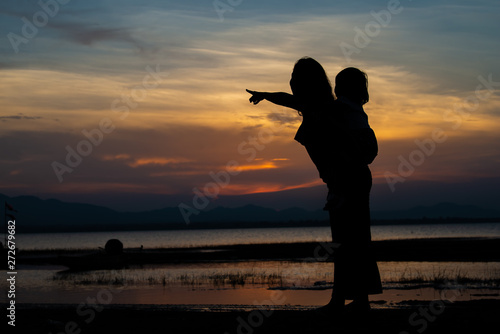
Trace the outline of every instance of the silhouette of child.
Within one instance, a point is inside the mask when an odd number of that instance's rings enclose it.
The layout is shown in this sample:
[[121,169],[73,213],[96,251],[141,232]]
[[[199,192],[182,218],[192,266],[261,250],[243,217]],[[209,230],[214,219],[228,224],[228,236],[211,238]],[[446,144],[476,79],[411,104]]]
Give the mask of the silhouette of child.
[[328,184],[329,196],[341,196],[342,202],[336,206],[326,205],[329,210],[333,241],[342,244],[334,254],[335,260],[334,280],[335,284],[331,302],[324,309],[343,307],[346,298],[354,301],[346,307],[352,310],[364,313],[370,309],[368,295],[381,293],[382,289],[378,267],[371,248],[370,213],[369,200],[372,183],[372,176],[368,165],[374,160],[378,153],[378,147],[376,137],[368,122],[368,117],[362,108],[369,100],[367,75],[358,69],[350,67],[345,69],[338,73],[335,80],[336,108],[335,112],[341,114],[346,128],[343,139],[347,158],[344,162],[335,166],[329,166],[338,177]]

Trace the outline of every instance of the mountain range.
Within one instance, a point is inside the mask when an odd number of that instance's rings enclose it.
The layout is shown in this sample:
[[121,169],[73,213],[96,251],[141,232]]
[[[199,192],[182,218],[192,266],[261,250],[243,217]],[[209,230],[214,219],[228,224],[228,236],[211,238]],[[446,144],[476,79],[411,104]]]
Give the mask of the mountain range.
[[[277,226],[327,225],[328,213],[322,210],[311,211],[296,207],[282,210],[278,210],[254,205],[248,205],[234,208],[218,207],[205,211],[191,212],[187,224],[178,207],[167,207],[162,209],[138,212],[120,212],[101,206],[82,203],[73,203],[52,199],[45,200],[34,196],[26,196],[10,197],[0,194],[0,201],[4,201],[13,207],[16,211],[8,210],[6,205],[6,213],[15,217],[17,230],[27,232],[60,231],[83,231],[125,229],[137,230],[179,228],[253,227]],[[500,210],[486,209],[470,205],[461,205],[450,203],[440,203],[432,206],[419,206],[405,210],[389,211],[372,211],[372,219],[374,224],[389,224],[406,220],[427,220],[432,219],[445,222],[451,218],[458,219],[489,219],[500,218]]]

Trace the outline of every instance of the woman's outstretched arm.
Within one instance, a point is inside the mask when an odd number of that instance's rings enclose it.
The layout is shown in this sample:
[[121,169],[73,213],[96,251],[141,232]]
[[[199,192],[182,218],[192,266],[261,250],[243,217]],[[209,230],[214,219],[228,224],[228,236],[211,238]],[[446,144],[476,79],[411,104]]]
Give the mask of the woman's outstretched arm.
[[281,92],[262,92],[252,91],[247,89],[246,91],[252,95],[249,100],[252,103],[256,105],[257,104],[264,99],[275,104],[298,110],[301,108],[296,98],[292,94]]

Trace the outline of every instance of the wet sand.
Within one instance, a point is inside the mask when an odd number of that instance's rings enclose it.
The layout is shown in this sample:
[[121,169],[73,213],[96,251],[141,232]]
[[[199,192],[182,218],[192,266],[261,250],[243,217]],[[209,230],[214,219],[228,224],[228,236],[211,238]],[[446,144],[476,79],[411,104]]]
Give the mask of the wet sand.
[[105,333],[201,333],[208,334],[257,333],[407,333],[486,333],[500,327],[500,300],[487,300],[449,303],[434,301],[405,302],[394,308],[374,308],[367,317],[357,317],[350,315],[333,315],[327,316],[315,313],[312,307],[281,306],[181,305],[158,306],[144,305],[117,305],[107,306],[102,309],[81,308],[78,313],[78,305],[39,305],[27,304],[18,306],[15,333],[92,333],[96,334]]

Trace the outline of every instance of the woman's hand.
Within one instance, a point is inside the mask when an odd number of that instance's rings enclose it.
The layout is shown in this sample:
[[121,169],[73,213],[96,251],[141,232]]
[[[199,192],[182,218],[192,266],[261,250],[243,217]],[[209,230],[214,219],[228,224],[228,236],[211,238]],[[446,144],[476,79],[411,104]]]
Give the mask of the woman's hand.
[[264,93],[255,91],[253,91],[246,89],[246,91],[252,95],[249,100],[249,101],[255,105],[257,104],[265,98],[264,95]]
[[246,89],[246,91],[252,95],[249,100],[249,101],[255,105],[264,99],[272,103],[297,110],[299,110],[300,105],[297,100],[294,96],[288,93],[280,92],[259,92]]

